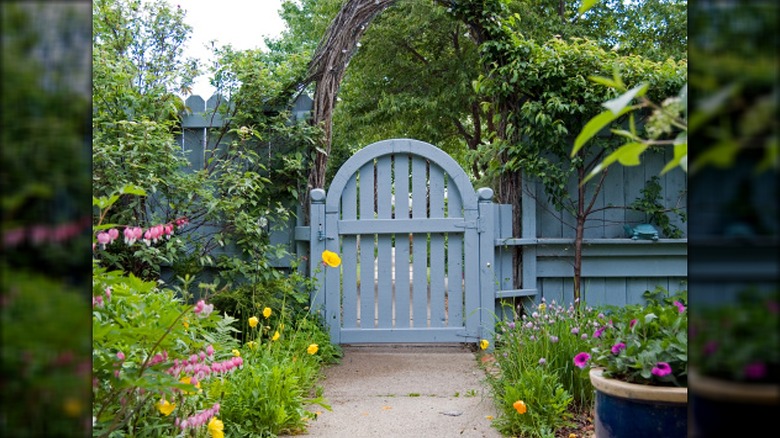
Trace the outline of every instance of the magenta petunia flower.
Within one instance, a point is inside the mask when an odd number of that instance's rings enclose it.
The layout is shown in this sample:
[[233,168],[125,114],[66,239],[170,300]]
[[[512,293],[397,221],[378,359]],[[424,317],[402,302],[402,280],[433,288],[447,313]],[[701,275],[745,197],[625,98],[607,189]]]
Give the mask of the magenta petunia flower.
[[673,303],[677,308],[680,314],[684,312],[686,308],[685,307],[682,303],[678,301],[674,301],[674,303]]
[[633,326],[637,323],[637,319],[632,319],[630,322],[629,327],[632,328],[633,328]]
[[656,376],[661,377],[665,376],[671,373],[672,372],[671,368],[669,364],[665,362],[658,362],[655,367],[651,370],[651,373]]
[[591,356],[588,353],[584,352],[579,352],[574,358],[574,364],[579,368],[584,369],[588,362]]
[[618,342],[620,343],[615,344],[611,347],[611,351],[613,355],[618,355],[622,350],[626,349],[626,344],[622,342]]
[[762,362],[753,362],[746,365],[743,369],[745,376],[749,379],[753,380],[757,380],[765,377],[767,373],[767,369],[766,365]]
[[593,335],[593,338],[599,338],[602,334],[606,327],[607,326],[603,326],[596,330]]

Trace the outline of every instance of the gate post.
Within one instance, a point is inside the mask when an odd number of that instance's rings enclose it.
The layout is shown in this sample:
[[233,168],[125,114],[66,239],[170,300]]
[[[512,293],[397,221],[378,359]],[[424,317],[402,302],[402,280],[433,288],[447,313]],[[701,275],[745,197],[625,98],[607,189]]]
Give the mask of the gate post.
[[481,188],[477,190],[479,215],[478,222],[479,244],[479,273],[480,295],[480,322],[479,335],[481,339],[489,340],[492,351],[495,322],[494,310],[495,306],[496,275],[495,276],[494,211],[492,200],[493,190],[489,188]]
[[325,278],[323,268],[322,253],[325,249],[325,206],[326,192],[322,189],[316,188],[311,190],[310,195],[310,237],[309,272],[314,281],[314,287],[310,299],[310,312],[325,318],[324,310],[325,308]]

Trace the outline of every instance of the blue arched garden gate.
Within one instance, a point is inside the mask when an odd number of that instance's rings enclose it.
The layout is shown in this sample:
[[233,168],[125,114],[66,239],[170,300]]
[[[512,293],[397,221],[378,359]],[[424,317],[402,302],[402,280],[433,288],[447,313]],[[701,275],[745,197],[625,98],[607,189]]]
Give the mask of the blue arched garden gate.
[[[405,343],[476,342],[482,338],[492,339],[495,281],[492,268],[494,254],[492,190],[483,188],[475,192],[465,172],[451,157],[431,144],[411,139],[392,139],[371,144],[348,159],[334,177],[328,193],[319,188],[311,192],[310,249],[311,272],[318,284],[312,300],[312,311],[321,314],[328,325],[332,342],[342,344],[367,343]],[[326,249],[338,253],[343,263],[339,268],[323,267],[322,252]]]

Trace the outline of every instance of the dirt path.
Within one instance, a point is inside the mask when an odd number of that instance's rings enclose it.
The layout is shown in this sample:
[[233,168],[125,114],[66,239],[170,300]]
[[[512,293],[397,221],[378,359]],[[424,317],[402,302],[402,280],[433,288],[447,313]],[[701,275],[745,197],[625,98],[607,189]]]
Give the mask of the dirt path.
[[332,407],[332,411],[323,410],[317,419],[311,422],[307,436],[314,437],[386,438],[457,437],[501,437],[500,433],[491,427],[491,417],[495,416],[495,410],[484,378],[485,374],[477,365],[474,353],[464,346],[345,346],[342,362],[325,370],[324,396]]

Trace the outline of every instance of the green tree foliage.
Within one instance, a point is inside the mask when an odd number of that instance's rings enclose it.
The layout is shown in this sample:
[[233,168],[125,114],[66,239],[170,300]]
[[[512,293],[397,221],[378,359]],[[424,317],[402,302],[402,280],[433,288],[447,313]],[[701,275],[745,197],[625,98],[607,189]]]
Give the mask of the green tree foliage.
[[210,282],[213,275],[234,286],[244,283],[247,293],[276,294],[280,289],[270,286],[285,276],[283,272],[272,268],[273,262],[287,256],[285,249],[270,245],[270,232],[276,225],[287,227],[305,170],[305,152],[311,127],[291,123],[287,105],[296,90],[286,87],[306,63],[299,55],[268,57],[255,51],[237,52],[228,47],[215,48],[218,59],[212,80],[224,97],[217,109],[226,125],[208,131],[203,168],[192,168],[176,138],[180,131],[180,116],[187,110],[176,93],[186,90],[197,70],[196,62],[182,57],[182,47],[192,30],[184,23],[185,11],[163,1],[103,0],[93,3],[94,35],[93,193],[97,198],[109,196],[128,184],[142,188],[148,197],[122,195],[102,223],[142,228],[187,218],[189,222],[177,239],[163,240],[147,245],[125,245],[119,240],[97,251],[104,266],[123,269],[143,279],[158,279],[163,265],[171,267],[173,278],[197,277]]
[[[75,272],[87,273],[89,261],[87,257],[73,257],[73,253],[89,245],[84,224],[80,222],[89,206],[82,201],[89,199],[89,181],[72,175],[83,175],[89,168],[88,130],[89,104],[88,94],[89,66],[79,44],[88,43],[89,34],[83,30],[89,17],[76,7],[65,5],[50,7],[9,2],[2,4],[2,108],[0,114],[0,150],[2,198],[2,230],[4,237],[4,260],[12,267],[28,266],[54,276],[75,278]],[[76,227],[67,240],[54,233],[57,227]]]

